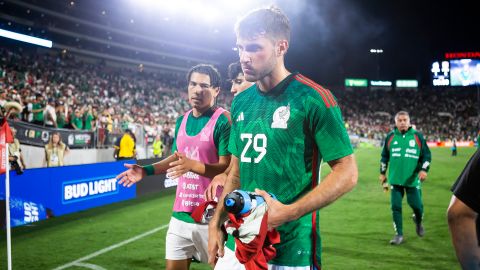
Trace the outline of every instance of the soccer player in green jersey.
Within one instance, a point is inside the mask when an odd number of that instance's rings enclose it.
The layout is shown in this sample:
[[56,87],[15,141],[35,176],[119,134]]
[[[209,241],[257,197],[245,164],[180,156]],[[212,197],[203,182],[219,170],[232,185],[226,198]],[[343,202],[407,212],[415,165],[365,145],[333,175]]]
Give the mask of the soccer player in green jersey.
[[427,173],[429,169],[431,161],[431,154],[428,146],[422,134],[411,127],[409,114],[404,111],[399,111],[395,117],[395,122],[396,128],[387,135],[381,156],[381,166],[379,179],[383,185],[387,180],[386,172],[388,166],[388,182],[391,186],[391,206],[394,223],[394,227],[396,234],[389,244],[398,245],[403,242],[402,203],[403,197],[406,192],[407,195],[407,201],[414,212],[413,219],[416,225],[416,232],[418,236],[423,237],[424,233],[424,229],[422,224],[423,212],[423,205],[421,195],[421,184],[427,177]]
[[[304,76],[287,70],[284,64],[284,57],[288,50],[290,37],[290,24],[288,18],[276,7],[253,10],[236,24],[237,46],[241,65],[246,79],[256,83],[235,97],[231,106],[232,126],[229,144],[229,149],[232,154],[232,166],[215,214],[209,225],[209,263],[215,265],[216,256],[223,257],[223,235],[220,228],[227,215],[223,206],[223,199],[226,194],[238,188],[248,191],[255,191],[264,197],[268,205],[268,224],[270,228],[275,228],[280,232],[281,242],[275,246],[277,251],[276,257],[269,262],[271,269],[320,269],[321,259],[321,247],[318,210],[328,205],[353,188],[356,184],[358,176],[357,166],[337,101],[330,92]],[[319,183],[320,167],[322,160],[328,162],[332,169],[331,173]],[[276,195],[277,200],[273,200],[265,191]],[[231,249],[233,241],[228,240],[227,247]]]

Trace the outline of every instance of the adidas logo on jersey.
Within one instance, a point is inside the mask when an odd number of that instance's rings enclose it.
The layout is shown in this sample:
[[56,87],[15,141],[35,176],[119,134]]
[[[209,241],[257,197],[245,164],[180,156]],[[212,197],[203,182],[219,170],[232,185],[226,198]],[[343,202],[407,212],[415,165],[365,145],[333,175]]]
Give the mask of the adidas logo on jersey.
[[236,121],[237,122],[239,122],[244,120],[244,114],[242,111],[237,118]]
[[397,140],[396,142],[395,140],[394,145],[398,144]]

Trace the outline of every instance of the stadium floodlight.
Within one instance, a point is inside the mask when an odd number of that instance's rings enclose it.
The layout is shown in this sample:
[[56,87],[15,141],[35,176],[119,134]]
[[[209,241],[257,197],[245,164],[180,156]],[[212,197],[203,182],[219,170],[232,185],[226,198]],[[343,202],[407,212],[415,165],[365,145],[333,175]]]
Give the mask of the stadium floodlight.
[[370,49],[370,53],[377,53],[378,54],[383,53],[383,49]]
[[28,43],[40,46],[51,48],[53,43],[49,40],[34,37],[14,32],[8,31],[9,30],[0,29],[0,36],[3,37],[11,39]]

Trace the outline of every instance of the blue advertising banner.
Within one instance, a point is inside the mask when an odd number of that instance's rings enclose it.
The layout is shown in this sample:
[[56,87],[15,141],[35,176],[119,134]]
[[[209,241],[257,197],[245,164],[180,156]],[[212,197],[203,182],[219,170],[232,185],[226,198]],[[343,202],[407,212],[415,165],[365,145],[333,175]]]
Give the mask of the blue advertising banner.
[[[11,216],[11,226],[18,226],[55,216],[58,216],[129,199],[136,198],[136,186],[127,189],[116,183],[115,175],[125,170],[123,163],[136,163],[132,161],[111,162],[51,168],[27,169],[22,175],[18,175],[14,172],[10,172]],[[0,205],[4,205],[5,197],[5,175],[1,175],[0,180]],[[3,223],[5,219],[4,211],[0,211]]]

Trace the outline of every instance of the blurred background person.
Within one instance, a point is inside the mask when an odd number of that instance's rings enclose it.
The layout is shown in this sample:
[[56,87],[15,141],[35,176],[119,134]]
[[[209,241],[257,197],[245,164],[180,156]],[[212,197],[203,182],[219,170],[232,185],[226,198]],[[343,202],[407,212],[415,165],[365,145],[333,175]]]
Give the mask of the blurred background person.
[[159,134],[157,134],[152,145],[153,149],[153,154],[155,158],[161,158],[163,153],[162,154],[163,148],[163,144],[162,142]]
[[61,137],[59,132],[54,132],[51,136],[49,142],[45,147],[45,164],[49,167],[53,167],[64,166],[64,157],[69,153],[69,149],[66,144],[62,142]]
[[134,159],[136,156],[136,140],[134,135],[132,131],[128,129],[124,132],[123,136],[118,139],[116,144],[114,146],[114,157],[117,161],[119,160]]

